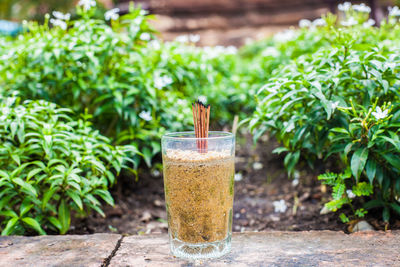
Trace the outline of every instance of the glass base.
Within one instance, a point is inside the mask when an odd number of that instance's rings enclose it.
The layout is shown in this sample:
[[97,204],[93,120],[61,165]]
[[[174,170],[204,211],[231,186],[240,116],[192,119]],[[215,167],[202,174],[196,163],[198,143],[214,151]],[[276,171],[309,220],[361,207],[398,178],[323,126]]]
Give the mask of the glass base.
[[171,252],[174,256],[186,259],[198,259],[217,258],[222,256],[230,252],[231,248],[231,234],[227,234],[229,235],[223,240],[219,241],[196,244],[188,243],[182,241],[175,238],[175,239],[170,238],[170,244]]

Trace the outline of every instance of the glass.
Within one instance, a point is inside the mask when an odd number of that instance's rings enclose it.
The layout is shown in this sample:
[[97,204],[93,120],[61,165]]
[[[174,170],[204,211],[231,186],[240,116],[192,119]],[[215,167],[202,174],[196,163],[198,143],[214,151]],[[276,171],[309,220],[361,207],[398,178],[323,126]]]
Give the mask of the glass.
[[234,184],[234,170],[235,136],[227,132],[217,132],[209,131],[209,138],[196,138],[194,132],[182,132],[166,134],[162,138],[162,148],[164,183],[171,253],[178,257],[189,259],[214,258],[222,256],[230,251],[231,243]]

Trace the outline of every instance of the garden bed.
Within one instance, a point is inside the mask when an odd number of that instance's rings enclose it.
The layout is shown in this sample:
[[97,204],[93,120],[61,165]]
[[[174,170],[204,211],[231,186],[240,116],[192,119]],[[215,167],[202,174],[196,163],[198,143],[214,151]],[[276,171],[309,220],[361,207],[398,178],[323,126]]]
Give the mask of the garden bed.
[[[330,194],[325,187],[317,179],[317,174],[308,169],[300,172],[301,177],[297,186],[288,178],[283,165],[283,157],[277,156],[271,152],[277,145],[275,141],[267,140],[267,136],[260,140],[256,150],[249,135],[238,139],[236,162],[236,173],[241,173],[243,178],[235,183],[234,215],[233,232],[248,231],[285,230],[303,231],[310,230],[339,230],[348,232],[348,225],[342,223],[336,214],[332,213],[319,215],[324,203],[329,200]],[[114,208],[108,206],[104,209],[107,217],[103,218],[97,214],[91,215],[88,219],[74,221],[70,234],[79,234],[113,232],[124,234],[167,233],[167,228],[162,175],[155,176],[143,171],[138,182],[134,182],[132,177],[125,177],[120,182],[121,193],[118,193],[118,187],[114,188],[112,193],[117,203]],[[273,202],[284,199],[287,209],[284,213],[275,212]],[[384,229],[384,225],[373,219],[367,219],[375,228],[380,230]],[[400,229],[400,221],[392,225],[392,229]],[[294,202],[298,203],[295,208]]]

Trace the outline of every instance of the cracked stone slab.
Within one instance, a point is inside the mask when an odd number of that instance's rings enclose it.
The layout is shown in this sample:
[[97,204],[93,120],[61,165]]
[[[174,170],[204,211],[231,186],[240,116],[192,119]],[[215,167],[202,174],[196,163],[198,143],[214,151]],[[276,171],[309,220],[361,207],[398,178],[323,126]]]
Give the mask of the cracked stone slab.
[[124,238],[119,249],[111,261],[110,266],[185,266],[400,266],[400,231],[376,232],[360,232],[350,235],[334,231],[310,231],[308,232],[270,232],[248,233],[237,233],[233,235],[231,253],[219,259],[196,261],[191,262],[179,259],[170,255],[167,235],[153,235],[129,236]]
[[111,255],[122,235],[114,234],[94,234],[92,235],[77,235],[55,236],[38,236],[34,237],[12,236],[4,236],[0,237],[0,266],[5,267],[16,266],[20,267],[27,266],[86,266],[101,266],[106,259]]

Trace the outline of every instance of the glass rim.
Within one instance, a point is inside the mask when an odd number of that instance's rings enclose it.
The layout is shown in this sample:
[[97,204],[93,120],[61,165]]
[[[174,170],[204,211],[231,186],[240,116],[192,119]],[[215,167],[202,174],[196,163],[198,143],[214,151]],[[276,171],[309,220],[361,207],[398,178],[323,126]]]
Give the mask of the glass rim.
[[[195,137],[195,132],[193,131],[186,131],[182,132],[173,132],[167,133],[162,136],[162,139],[171,140],[222,140],[226,140],[234,138],[235,136],[234,134],[229,132],[223,131],[209,131],[209,136],[210,137],[200,138]],[[218,134],[218,136],[210,136],[210,135],[214,135],[212,134]]]

